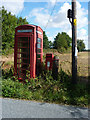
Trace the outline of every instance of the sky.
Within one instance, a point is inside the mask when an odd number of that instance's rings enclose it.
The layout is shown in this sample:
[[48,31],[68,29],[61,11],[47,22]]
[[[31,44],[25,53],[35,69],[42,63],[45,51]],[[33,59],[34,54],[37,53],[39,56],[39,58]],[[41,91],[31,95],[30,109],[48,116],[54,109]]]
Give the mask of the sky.
[[[67,17],[67,10],[70,9],[71,9],[71,1],[69,0],[63,0],[63,2],[61,2],[57,0],[43,0],[43,3],[42,0],[34,0],[34,3],[33,0],[3,0],[1,4],[6,8],[9,13],[9,10],[12,14],[18,16],[16,17],[21,17],[26,18],[30,25],[31,24],[37,25],[39,26],[45,31],[47,36],[48,36],[49,41],[54,41],[54,39],[59,32],[66,32],[71,38],[72,36],[72,28],[70,23]],[[85,40],[84,41],[87,50],[89,48],[90,50],[90,46],[87,44],[89,43],[88,40],[88,24],[90,24],[90,22],[88,22],[88,14],[90,9],[88,9],[88,1],[86,0],[86,2],[82,0],[77,0],[77,39]],[[31,1],[33,2],[30,2]]]

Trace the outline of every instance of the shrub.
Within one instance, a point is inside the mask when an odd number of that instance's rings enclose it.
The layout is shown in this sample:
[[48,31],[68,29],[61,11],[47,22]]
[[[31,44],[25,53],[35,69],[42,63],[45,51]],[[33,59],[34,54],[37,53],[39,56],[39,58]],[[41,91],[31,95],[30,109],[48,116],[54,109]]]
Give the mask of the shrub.
[[26,83],[20,82],[19,83],[18,79],[13,77],[13,71],[14,70],[12,70],[3,71],[3,76],[4,74],[2,81],[2,96],[5,97],[16,98],[23,99],[34,100],[38,100],[48,102],[60,103],[65,104],[74,105],[83,106],[87,106],[88,104],[88,86],[82,83],[77,83],[77,85],[73,85],[71,82],[71,76],[67,75],[62,69],[59,72],[58,76],[59,76],[57,80],[53,79],[51,71],[43,71],[40,76],[39,76],[34,79],[32,78],[33,79],[28,78],[26,79]]
[[65,53],[66,51],[67,50],[63,47],[62,47],[58,49],[57,49],[59,53]]

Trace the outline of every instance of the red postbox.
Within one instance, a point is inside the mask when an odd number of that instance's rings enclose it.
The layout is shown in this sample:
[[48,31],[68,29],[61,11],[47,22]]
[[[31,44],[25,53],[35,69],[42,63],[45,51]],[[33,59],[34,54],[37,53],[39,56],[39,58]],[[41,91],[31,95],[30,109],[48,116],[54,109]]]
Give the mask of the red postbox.
[[47,54],[46,55],[46,70],[52,70],[53,64],[53,58],[54,58],[53,54],[49,53]]
[[27,70],[30,71],[30,77],[33,78],[31,77],[35,78],[36,75],[38,70],[38,66],[42,63],[43,59],[43,31],[39,26],[31,25],[27,24],[29,25],[23,25],[16,27],[15,32],[15,38],[14,53],[14,63],[15,75],[19,75],[18,76],[19,79],[23,79],[23,81],[26,77]]

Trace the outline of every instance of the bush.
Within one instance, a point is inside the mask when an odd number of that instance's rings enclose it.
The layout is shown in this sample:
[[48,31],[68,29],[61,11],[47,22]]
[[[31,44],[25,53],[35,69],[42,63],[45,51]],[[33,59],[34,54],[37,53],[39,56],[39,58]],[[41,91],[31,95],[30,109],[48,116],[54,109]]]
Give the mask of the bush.
[[53,79],[51,71],[43,71],[40,76],[39,76],[34,79],[26,79],[26,83],[20,82],[19,83],[18,79],[13,77],[13,69],[11,73],[10,71],[12,70],[4,71],[3,72],[3,76],[4,74],[2,81],[2,96],[5,97],[15,98],[31,100],[38,100],[46,102],[60,103],[64,104],[73,105],[84,106],[88,106],[88,86],[84,84],[79,83],[76,85],[71,84],[71,76],[68,75],[61,69],[58,75],[58,79],[57,80]]
[[66,49],[62,47],[63,48],[57,49],[59,53],[65,53],[66,51]]
[[14,68],[12,67],[9,69],[4,69],[6,70],[2,69],[2,78],[7,79],[7,78],[11,78],[14,74]]

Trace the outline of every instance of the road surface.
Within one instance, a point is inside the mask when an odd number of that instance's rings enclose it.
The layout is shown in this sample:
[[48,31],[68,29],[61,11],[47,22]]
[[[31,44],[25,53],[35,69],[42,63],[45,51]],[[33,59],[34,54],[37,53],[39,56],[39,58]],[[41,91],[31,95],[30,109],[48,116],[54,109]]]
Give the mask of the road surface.
[[43,103],[31,101],[20,100],[16,100],[7,98],[0,98],[0,103],[2,103],[2,107],[0,107],[0,119],[1,117],[4,118],[88,118],[88,109],[86,108],[80,108],[71,106],[67,106],[55,104]]

